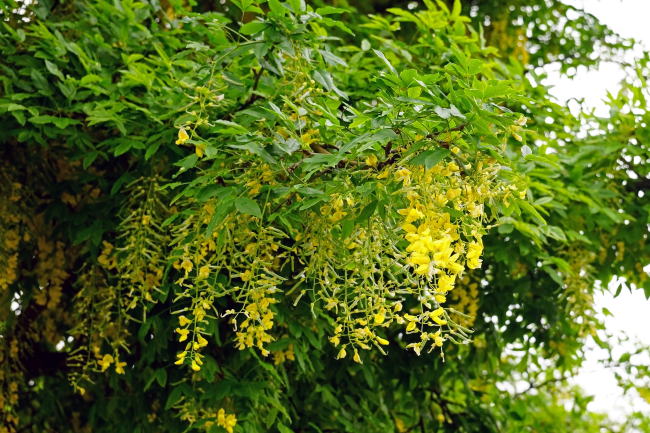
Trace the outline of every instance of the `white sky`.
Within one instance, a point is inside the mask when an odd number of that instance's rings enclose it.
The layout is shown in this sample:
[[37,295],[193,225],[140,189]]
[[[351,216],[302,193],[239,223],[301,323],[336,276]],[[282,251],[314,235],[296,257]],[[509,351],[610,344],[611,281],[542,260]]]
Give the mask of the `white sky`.
[[[612,370],[601,366],[596,360],[606,357],[606,353],[590,340],[587,346],[586,362],[574,382],[579,385],[589,394],[594,396],[594,400],[589,404],[589,409],[608,413],[615,419],[622,421],[632,410],[650,411],[650,406],[633,391],[625,395],[617,385]],[[544,84],[550,84],[554,86],[551,92],[559,101],[565,102],[573,98],[584,98],[586,107],[594,108],[597,115],[607,116],[608,108],[603,102],[608,91],[616,91],[623,74],[618,65],[607,63],[601,65],[597,71],[579,70],[575,79],[562,78],[555,68],[548,68],[549,78]],[[623,36],[633,38],[643,44],[647,50],[650,46],[650,0],[565,0],[565,2],[585,9]],[[596,296],[595,302],[598,312],[605,306],[613,315],[604,318],[608,332],[617,335],[625,334],[650,346],[650,301],[646,300],[641,290],[630,291],[624,289],[618,297],[614,298],[612,293],[601,293]],[[630,345],[624,345],[617,350],[616,357],[630,349]],[[646,354],[644,361],[650,362],[650,356]]]

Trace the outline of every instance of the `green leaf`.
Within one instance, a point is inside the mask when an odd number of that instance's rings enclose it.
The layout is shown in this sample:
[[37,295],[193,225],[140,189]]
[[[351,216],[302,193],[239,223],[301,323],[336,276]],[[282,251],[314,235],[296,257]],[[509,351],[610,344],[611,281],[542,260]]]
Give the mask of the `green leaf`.
[[262,215],[261,210],[258,204],[253,200],[249,198],[244,197],[240,197],[235,200],[235,206],[237,210],[241,213],[253,216],[261,219]]
[[166,369],[162,368],[161,368],[156,371],[155,377],[160,387],[165,387],[167,380],[167,373]]
[[283,424],[282,423],[278,423],[277,426],[279,433],[293,433],[295,432]]
[[284,7],[280,2],[279,0],[268,0],[268,4],[270,11],[276,14],[283,14],[287,11]]
[[197,163],[199,159],[197,155],[195,154],[191,154],[174,164],[175,165],[181,167],[181,171],[185,171],[196,166]]
[[81,123],[78,120],[67,118],[56,117],[48,115],[42,115],[38,116],[30,117],[29,121],[34,124],[40,125],[47,124],[53,124],[60,129],[64,129],[72,125]]
[[444,148],[436,148],[436,149],[424,151],[415,157],[410,161],[411,164],[416,165],[424,166],[427,170],[431,168],[437,164],[441,161],[446,157],[452,153],[449,150]]
[[157,141],[152,144],[148,146],[144,156],[145,160],[149,160],[157,151],[162,143],[159,141]]
[[306,5],[304,0],[288,0],[289,3],[294,13],[298,13],[302,12],[306,10]]
[[82,166],[84,170],[91,166],[95,159],[99,156],[99,152],[97,151],[92,151],[87,153],[84,157],[82,161]]
[[319,52],[327,63],[334,66],[339,65],[344,67],[348,66],[346,62],[344,60],[330,52],[326,50],[318,50]]
[[182,385],[172,389],[172,390],[168,396],[165,406],[165,410],[169,410],[170,409],[177,403],[181,400],[185,391],[185,387],[186,386]]
[[266,29],[268,25],[266,22],[252,21],[241,26],[240,30],[239,30],[241,34],[246,35],[252,35],[260,32]]
[[544,234],[551,238],[555,239],[559,241],[566,242],[567,240],[566,236],[564,232],[560,227],[554,226],[548,225],[550,226],[544,226],[543,229]]
[[362,223],[370,219],[370,218],[374,213],[377,207],[378,201],[374,200],[364,207],[357,217],[356,220],[357,223]]
[[217,126],[213,128],[215,132],[226,135],[233,135],[244,134],[248,132],[246,128],[234,122],[220,119],[213,121],[214,124],[223,126],[224,127]]
[[451,16],[452,18],[456,18],[460,16],[461,12],[462,5],[460,0],[454,0],[453,7],[451,12]]
[[324,6],[326,7],[321,7],[316,9],[316,13],[322,16],[328,15],[335,14],[347,13],[349,11],[346,9],[329,6]]
[[235,199],[231,197],[225,197],[220,200],[219,205],[216,210],[206,228],[205,233],[206,236],[211,236],[215,229],[217,225],[223,221],[225,217],[229,214],[233,207]]
[[63,81],[64,77],[57,65],[47,60],[45,60],[46,69],[53,75],[54,75],[58,78]]
[[373,52],[382,60],[383,60],[389,69],[394,75],[398,75],[396,70],[384,54],[384,53],[376,49],[373,49]]

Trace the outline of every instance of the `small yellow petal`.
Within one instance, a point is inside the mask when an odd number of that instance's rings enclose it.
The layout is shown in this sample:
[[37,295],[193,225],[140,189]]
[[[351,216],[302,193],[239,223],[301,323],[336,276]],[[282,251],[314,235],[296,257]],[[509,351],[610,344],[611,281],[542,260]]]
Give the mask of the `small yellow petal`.
[[409,322],[406,328],[406,332],[410,332],[416,329],[416,322],[414,321],[410,321],[412,322]]

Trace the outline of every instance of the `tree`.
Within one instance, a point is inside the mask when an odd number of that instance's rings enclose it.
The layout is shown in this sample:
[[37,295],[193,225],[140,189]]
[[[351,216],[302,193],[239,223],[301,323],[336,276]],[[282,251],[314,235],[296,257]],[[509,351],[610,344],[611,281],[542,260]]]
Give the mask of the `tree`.
[[[0,215],[1,312],[0,391],[4,431],[251,431],[399,431],[600,431],[600,427],[648,429],[648,420],[639,414],[622,427],[585,409],[589,400],[563,382],[580,364],[584,341],[604,326],[594,318],[592,297],[597,280],[606,284],[615,275],[650,294],[647,276],[648,168],[647,54],[630,71],[631,79],[611,101],[611,118],[576,115],[554,103],[526,64],[525,43],[508,58],[488,43],[480,27],[462,14],[461,3],[428,2],[414,10],[394,8],[368,17],[347,6],[307,5],[302,0],[233,1],[217,9],[181,2],[91,1],[7,3],[2,7]],[[641,391],[644,369],[630,353],[622,360]],[[574,399],[572,408],[552,390],[562,390]],[[506,384],[529,383],[510,392]],[[489,38],[500,47],[496,28]],[[536,63],[564,57],[540,56]]]

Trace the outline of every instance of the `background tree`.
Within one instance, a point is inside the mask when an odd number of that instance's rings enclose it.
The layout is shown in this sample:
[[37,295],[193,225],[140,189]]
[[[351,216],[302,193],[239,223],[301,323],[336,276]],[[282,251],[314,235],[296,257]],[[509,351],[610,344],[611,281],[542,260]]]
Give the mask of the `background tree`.
[[[595,288],[617,275],[649,295],[647,229],[647,55],[629,69],[630,79],[611,100],[611,117],[576,116],[552,101],[531,67],[560,59],[570,66],[594,63],[585,41],[607,39],[607,28],[573,23],[585,36],[553,46],[521,29],[557,29],[562,21],[545,1],[524,9],[480,3],[465,6],[476,22],[463,15],[461,3],[427,2],[412,10],[392,8],[367,16],[344,4],[343,8],[299,1],[235,1],[216,7],[204,2],[71,1],[67,2],[6,3],[2,6],[0,215],[1,317],[0,403],[5,431],[378,431],[549,431],[648,430],[648,419],[637,413],[623,426],[586,410],[588,400],[563,382],[580,366],[585,338],[599,338],[592,298]],[[626,366],[621,380],[647,397],[646,366],[637,362],[643,349],[614,361]],[[505,23],[482,32],[480,22]],[[628,43],[604,41],[609,48],[623,49]]]

